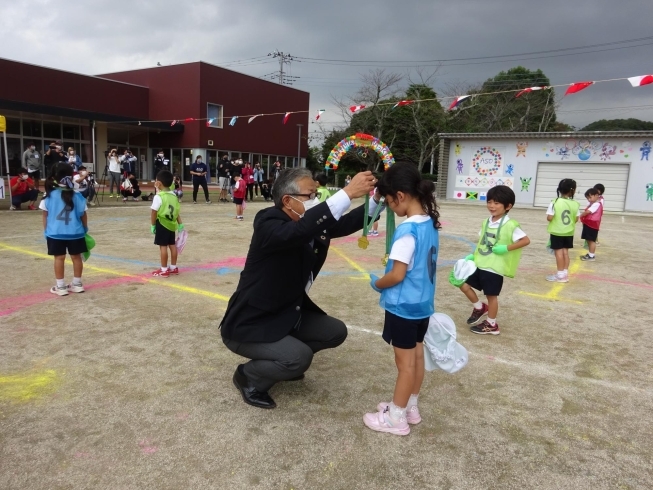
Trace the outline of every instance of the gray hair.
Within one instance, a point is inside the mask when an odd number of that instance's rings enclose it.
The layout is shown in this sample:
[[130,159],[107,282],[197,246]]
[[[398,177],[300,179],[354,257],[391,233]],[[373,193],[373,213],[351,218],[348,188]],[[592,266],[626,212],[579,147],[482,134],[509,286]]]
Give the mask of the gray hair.
[[282,199],[284,195],[296,194],[300,193],[298,182],[299,181],[306,178],[313,179],[312,171],[304,168],[288,168],[280,172],[279,176],[273,184],[272,196],[276,207],[283,208]]

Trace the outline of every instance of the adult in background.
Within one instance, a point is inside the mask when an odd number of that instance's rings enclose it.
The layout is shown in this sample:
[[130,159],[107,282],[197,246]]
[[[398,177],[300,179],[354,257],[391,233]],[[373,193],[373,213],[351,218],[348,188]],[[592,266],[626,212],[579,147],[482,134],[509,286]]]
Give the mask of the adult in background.
[[114,183],[116,187],[116,197],[120,197],[121,185],[121,168],[119,159],[117,149],[114,148],[110,150],[108,157],[108,166],[110,185],[110,193],[109,198],[113,198],[113,195]]
[[35,203],[38,198],[39,191],[35,188],[34,181],[29,176],[27,168],[20,168],[18,175],[10,179],[11,197],[11,210],[20,210],[22,203],[29,202],[28,209],[32,210],[36,210]]
[[272,173],[273,183],[279,177],[281,170],[282,172],[281,162],[277,160],[278,161],[275,161],[273,165]]
[[[254,230],[245,265],[235,292],[231,297],[221,325],[222,339],[229,350],[252,360],[237,367],[232,381],[240,391],[245,403],[262,408],[273,408],[277,405],[267,392],[278,382],[301,379],[318,351],[339,346],[347,337],[347,328],[343,322],[326,314],[311,300],[307,294],[326,259],[331,239],[349,235],[362,229],[365,216],[364,204],[346,214],[352,199],[364,196],[374,188],[375,179],[370,171],[356,174],[350,185],[322,203],[316,201],[316,185],[310,170],[301,168],[283,170],[275,183],[273,197],[275,205],[258,212],[254,220]],[[374,214],[377,203],[376,198],[371,203],[369,214]]]
[[70,147],[68,149],[67,161],[73,168],[74,172],[78,172],[79,169],[82,164],[82,161],[80,156],[76,154],[74,148]]
[[162,170],[171,170],[169,166],[169,160],[165,156],[164,150],[160,150],[157,155],[154,161],[154,177]]
[[190,173],[192,175],[193,191],[193,204],[197,203],[196,201],[199,187],[201,186],[204,192],[206,204],[211,204],[209,196],[207,181],[206,177],[208,170],[207,164],[203,162],[201,155],[197,155],[195,163],[191,164]]
[[95,189],[93,184],[93,180],[91,179],[85,166],[81,165],[78,169],[78,173],[73,176],[73,182],[75,185],[75,189],[87,199],[88,205],[93,206],[96,204],[92,201],[95,195]]
[[44,156],[44,167],[46,179],[51,174],[52,170],[57,163],[64,162],[68,162],[68,158],[63,151],[62,146],[58,142],[52,141],[49,146]]
[[218,163],[217,167],[218,183],[220,189],[219,202],[228,202],[227,195],[229,186],[231,162],[229,160],[228,155],[224,155]]
[[30,142],[22,157],[22,167],[27,169],[29,178],[33,180],[37,192],[40,188],[41,168],[41,157],[33,142]]
[[136,168],[137,157],[133,155],[130,149],[126,149],[123,154],[119,158],[122,168],[123,175],[126,179],[130,174],[135,175],[136,173]]
[[123,197],[123,202],[127,202],[128,198],[131,197],[133,201],[138,201],[142,193],[140,189],[138,180],[133,173],[129,173],[123,183],[120,192]]
[[[244,167],[242,170],[241,177],[246,186],[246,190],[245,201],[249,201],[249,202],[253,201],[253,191],[254,183],[253,170],[251,166],[250,162],[245,162]],[[246,197],[249,196],[249,199]]]
[[259,189],[264,181],[264,173],[259,163],[256,163],[254,167],[253,173],[254,183],[253,185],[256,197],[258,197],[259,193]]

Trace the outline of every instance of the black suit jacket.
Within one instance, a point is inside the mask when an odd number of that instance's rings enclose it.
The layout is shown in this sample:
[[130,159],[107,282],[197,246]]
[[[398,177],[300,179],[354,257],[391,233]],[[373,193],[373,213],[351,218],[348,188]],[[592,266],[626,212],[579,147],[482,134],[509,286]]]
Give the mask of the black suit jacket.
[[275,342],[288,335],[300,320],[302,308],[325,314],[306,294],[305,289],[312,272],[314,281],[326,259],[331,239],[349,235],[363,229],[364,206],[360,206],[336,220],[331,213],[328,204],[324,202],[306,212],[303,218],[295,222],[283,211],[275,207],[262,210],[255,217],[253,234],[244,269],[241,274],[238,286],[229,303],[221,325],[223,338],[244,342]]

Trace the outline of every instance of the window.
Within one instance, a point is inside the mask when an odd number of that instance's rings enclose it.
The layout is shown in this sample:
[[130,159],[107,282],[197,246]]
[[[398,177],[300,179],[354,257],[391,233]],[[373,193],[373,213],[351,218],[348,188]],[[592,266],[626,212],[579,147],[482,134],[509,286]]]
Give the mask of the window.
[[21,123],[20,119],[16,119],[7,117],[6,120],[6,130],[7,134],[9,134],[20,135],[20,131]]
[[41,125],[41,121],[35,121],[23,120],[23,135],[28,137],[32,137],[39,138],[42,136]]
[[67,140],[80,140],[80,129],[78,125],[69,125],[63,124],[63,138]]
[[209,125],[209,127],[219,128],[223,128],[223,107],[220,105],[209,103],[207,103],[207,117],[209,120],[214,119]]
[[57,122],[58,123],[48,122],[44,122],[43,127],[44,137],[48,139],[55,140],[61,140],[61,124]]

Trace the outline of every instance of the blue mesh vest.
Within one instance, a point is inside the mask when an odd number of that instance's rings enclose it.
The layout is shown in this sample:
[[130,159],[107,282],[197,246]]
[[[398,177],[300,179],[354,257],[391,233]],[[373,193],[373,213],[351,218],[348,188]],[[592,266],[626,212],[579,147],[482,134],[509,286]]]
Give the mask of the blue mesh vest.
[[[393,287],[382,290],[380,300],[380,306],[386,310],[400,317],[410,319],[425,319],[434,313],[435,282],[438,250],[439,246],[439,235],[433,224],[433,220],[429,220],[421,223],[407,222],[398,226],[393,237],[393,243],[403,236],[410,234],[414,236],[416,244],[413,262],[413,268],[407,272],[403,281]],[[394,260],[389,260],[386,267],[386,274],[393,269]]]
[[45,233],[46,237],[63,240],[69,240],[73,239],[84,238],[85,232],[81,219],[85,212],[86,200],[80,193],[71,191],[64,191],[73,193],[74,210],[69,210],[61,197],[62,189],[53,189],[44,200],[48,211]]

